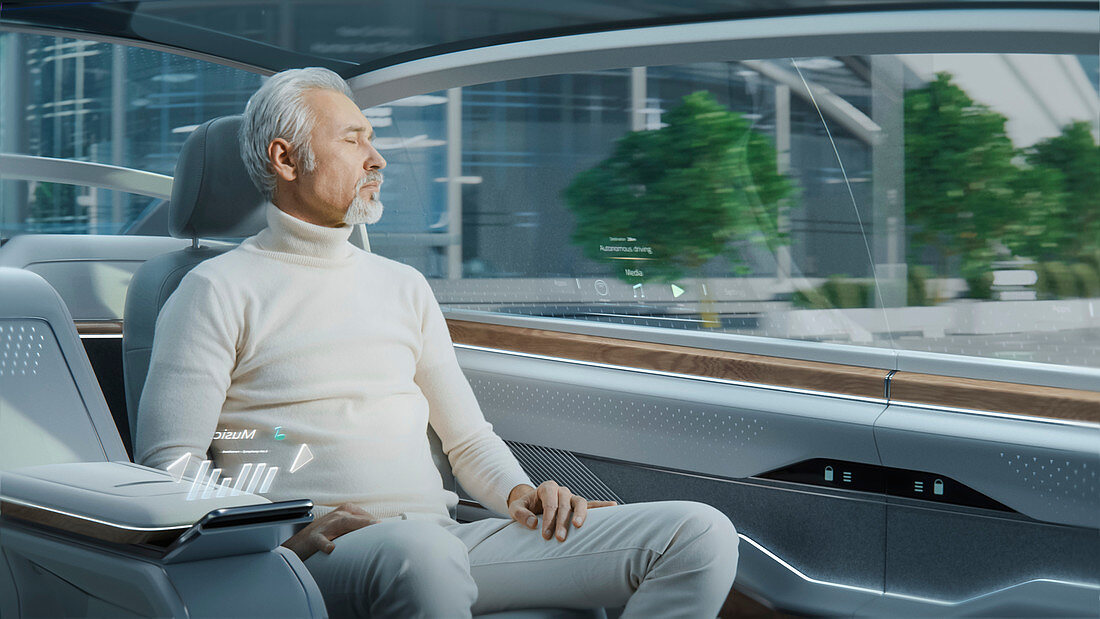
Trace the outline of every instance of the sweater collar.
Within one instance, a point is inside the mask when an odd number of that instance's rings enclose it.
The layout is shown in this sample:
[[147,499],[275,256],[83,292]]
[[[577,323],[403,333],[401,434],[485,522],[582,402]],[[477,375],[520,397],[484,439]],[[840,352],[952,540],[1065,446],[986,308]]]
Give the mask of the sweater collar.
[[268,227],[261,232],[257,240],[259,246],[264,250],[283,252],[312,258],[333,259],[345,258],[351,254],[353,247],[348,241],[353,229],[352,225],[335,228],[320,226],[301,220],[284,212],[269,201],[265,207]]

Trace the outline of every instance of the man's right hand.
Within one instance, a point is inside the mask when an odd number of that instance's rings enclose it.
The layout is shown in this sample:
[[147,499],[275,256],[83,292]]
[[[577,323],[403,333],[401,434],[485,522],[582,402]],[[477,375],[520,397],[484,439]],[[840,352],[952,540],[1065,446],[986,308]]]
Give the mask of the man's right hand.
[[335,510],[318,518],[286,541],[281,545],[292,550],[303,562],[319,550],[330,555],[335,547],[333,540],[345,534],[378,522],[370,513],[357,505],[346,503]]

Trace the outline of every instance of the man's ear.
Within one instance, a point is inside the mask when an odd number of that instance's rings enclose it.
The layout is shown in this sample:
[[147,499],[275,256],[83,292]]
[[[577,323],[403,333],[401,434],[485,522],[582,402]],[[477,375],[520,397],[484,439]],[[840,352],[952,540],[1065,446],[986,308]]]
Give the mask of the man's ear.
[[294,158],[291,152],[290,145],[284,138],[275,138],[269,143],[267,151],[268,157],[274,173],[280,178],[288,182],[296,179],[298,172]]

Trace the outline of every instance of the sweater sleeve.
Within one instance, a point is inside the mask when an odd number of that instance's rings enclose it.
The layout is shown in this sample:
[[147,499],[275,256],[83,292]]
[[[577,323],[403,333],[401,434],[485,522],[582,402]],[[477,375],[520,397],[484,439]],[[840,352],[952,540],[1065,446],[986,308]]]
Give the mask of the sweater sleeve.
[[139,405],[134,450],[136,463],[156,468],[164,468],[189,452],[194,466],[188,465],[188,474],[197,470],[198,463],[205,459],[218,422],[236,359],[237,331],[212,282],[193,272],[185,276],[159,313],[147,377]]
[[533,485],[506,444],[492,429],[492,425],[486,421],[472,390],[458,363],[444,317],[427,281],[418,272],[417,302],[421,321],[422,345],[416,368],[415,381],[429,402],[429,422],[439,436],[457,480],[469,494],[492,512],[508,517],[507,500],[509,492],[518,484]]

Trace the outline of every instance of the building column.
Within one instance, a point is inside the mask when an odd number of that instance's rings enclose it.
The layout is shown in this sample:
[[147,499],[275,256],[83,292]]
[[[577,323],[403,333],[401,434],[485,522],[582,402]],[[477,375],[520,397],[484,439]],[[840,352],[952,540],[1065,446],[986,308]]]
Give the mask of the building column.
[[[8,153],[29,154],[26,136],[26,122],[27,86],[30,82],[26,64],[23,34],[9,32],[0,34],[4,43],[0,47],[0,90],[3,94],[4,99],[0,106],[2,113],[0,120],[4,127],[0,151]],[[29,215],[29,194],[27,182],[7,178],[0,187],[0,228],[19,227]]]
[[630,76],[631,116],[630,114],[631,131],[640,131],[645,130],[648,112],[647,101],[647,88],[646,84],[647,76],[647,71],[646,67],[632,67]]
[[461,88],[452,88],[447,90],[446,123],[447,148],[446,157],[446,177],[447,233],[451,241],[446,247],[446,268],[447,278],[451,280],[461,279],[463,274],[462,201],[462,187],[461,183],[462,165],[462,110],[461,103],[462,93]]
[[[784,84],[776,84],[775,89],[775,112],[777,171],[779,175],[784,176],[789,172],[791,156],[790,103],[790,87]],[[778,207],[777,220],[777,231],[782,234],[787,234],[787,244],[778,245],[775,252],[776,266],[776,278],[780,284],[786,284],[791,276],[791,244],[788,200],[784,199]]]
[[886,55],[871,56],[871,88],[872,92],[871,111],[872,120],[881,128],[880,137],[872,146],[872,177],[873,221],[872,253],[875,265],[875,271],[882,307],[903,307],[907,305],[907,281],[904,186],[904,66],[898,57]]
[[[121,167],[125,167],[126,127],[126,108],[127,104],[126,81],[126,47],[121,45],[112,45],[111,130],[111,148],[112,164]],[[126,198],[122,191],[112,191],[112,222],[124,223],[128,214],[124,212]]]

